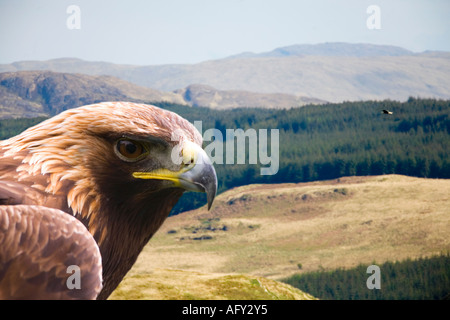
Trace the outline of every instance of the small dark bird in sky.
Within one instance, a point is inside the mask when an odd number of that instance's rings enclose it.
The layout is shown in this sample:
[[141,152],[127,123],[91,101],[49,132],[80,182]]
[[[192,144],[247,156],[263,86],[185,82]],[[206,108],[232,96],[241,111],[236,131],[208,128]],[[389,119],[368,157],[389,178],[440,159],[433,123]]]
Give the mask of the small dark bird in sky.
[[14,137],[0,142],[0,299],[107,299],[134,264],[139,254],[164,221],[185,190],[206,192],[209,210],[217,192],[217,179],[214,167],[202,147],[202,136],[191,123],[174,113],[149,105],[121,102],[105,102],[68,110],[33,127]]
[[385,114],[389,114],[389,115],[393,114],[393,112],[388,110],[382,110],[382,113]]

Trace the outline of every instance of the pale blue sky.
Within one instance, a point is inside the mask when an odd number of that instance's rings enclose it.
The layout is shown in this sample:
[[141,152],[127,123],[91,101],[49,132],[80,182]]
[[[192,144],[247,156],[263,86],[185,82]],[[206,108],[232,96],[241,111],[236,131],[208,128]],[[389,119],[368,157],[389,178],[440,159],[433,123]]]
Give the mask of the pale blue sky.
[[[316,0],[310,1],[286,0],[128,0],[0,0],[0,64],[24,60],[43,60],[65,57],[77,57],[85,60],[144,65],[175,63],[192,63],[221,58],[246,51],[259,52],[269,51],[278,47],[296,44],[334,42],[367,43],[395,45],[417,52],[428,50],[450,51],[450,0]],[[81,30],[69,30],[65,24],[69,16],[65,11],[69,5],[78,5],[81,11]],[[368,5],[376,5],[380,8],[381,30],[369,30],[365,23],[369,16],[366,12]]]

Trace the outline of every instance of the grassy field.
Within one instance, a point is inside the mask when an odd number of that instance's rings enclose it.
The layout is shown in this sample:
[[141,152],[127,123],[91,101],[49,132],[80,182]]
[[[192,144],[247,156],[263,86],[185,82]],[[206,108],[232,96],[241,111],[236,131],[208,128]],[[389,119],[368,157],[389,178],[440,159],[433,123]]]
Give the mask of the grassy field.
[[311,300],[316,298],[287,284],[266,278],[240,274],[224,274],[204,273],[171,269],[156,269],[149,273],[130,274],[126,279],[113,294],[110,298],[114,300],[129,299],[137,300],[142,299],[171,300]]
[[[242,298],[234,295],[219,295],[220,280],[243,281],[249,284],[281,279],[295,273],[319,270],[332,270],[339,267],[348,268],[363,264],[369,264],[429,256],[450,250],[450,181],[441,179],[425,179],[394,175],[386,176],[346,177],[330,181],[293,184],[267,185],[252,185],[236,188],[219,195],[210,212],[203,208],[168,218],[163,226],[149,243],[113,297],[125,299],[127,292],[136,298],[189,298],[189,293],[195,298],[213,299],[218,298]],[[184,273],[190,274],[192,279],[197,279],[199,293],[190,293],[179,289],[180,295],[172,295],[171,289],[159,290],[158,294],[141,296],[132,287],[174,286],[185,284]],[[209,294],[200,289],[206,281],[210,281]],[[280,293],[272,298],[286,299],[295,297]],[[193,289],[196,284],[192,283],[188,286]],[[254,297],[259,297],[255,290]],[[250,299],[252,294],[245,295]]]

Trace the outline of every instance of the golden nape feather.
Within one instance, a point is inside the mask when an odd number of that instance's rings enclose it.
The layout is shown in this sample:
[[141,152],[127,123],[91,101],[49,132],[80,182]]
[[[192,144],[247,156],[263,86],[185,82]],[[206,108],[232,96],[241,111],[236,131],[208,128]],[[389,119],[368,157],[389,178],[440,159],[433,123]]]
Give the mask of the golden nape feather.
[[[66,215],[79,221],[92,238],[101,255],[101,275],[92,275],[92,279],[102,278],[102,289],[95,298],[105,300],[117,286],[134,263],[142,249],[161,225],[185,190],[207,192],[208,209],[214,199],[217,189],[217,180],[214,167],[202,147],[202,137],[192,124],[175,113],[149,105],[124,102],[105,102],[68,110],[29,129],[18,135],[0,143],[0,221],[4,224],[0,231],[0,298],[48,299],[59,298],[92,298],[92,296],[74,294],[76,288],[63,288],[60,295],[50,294],[56,281],[61,282],[61,270],[67,270],[66,260],[49,260],[55,264],[52,268],[38,264],[41,256],[53,254],[52,250],[58,250],[71,257],[72,265],[78,266],[82,274],[93,270],[82,270],[88,250],[77,258],[74,252],[79,252],[80,244],[75,238],[68,236],[64,238],[64,246],[53,245],[50,235],[35,251],[17,247],[17,256],[6,245],[10,239],[24,237],[41,237],[40,230],[48,230],[47,234],[62,232],[59,225],[51,222],[54,216]],[[24,270],[14,272],[15,276],[27,273],[28,268],[32,268],[36,278],[24,277],[18,286],[11,287],[12,280],[10,267],[20,265]],[[28,229],[16,223],[14,228],[4,222],[18,216],[27,216]],[[35,281],[39,281],[41,290],[35,291],[36,295],[30,295]],[[11,291],[28,293],[22,296],[12,295]],[[85,292],[96,292],[91,288],[84,287]],[[85,281],[84,285],[94,286],[92,281]],[[72,230],[65,230],[63,234],[71,234]],[[52,274],[48,269],[60,271]],[[32,246],[32,241],[22,244]]]

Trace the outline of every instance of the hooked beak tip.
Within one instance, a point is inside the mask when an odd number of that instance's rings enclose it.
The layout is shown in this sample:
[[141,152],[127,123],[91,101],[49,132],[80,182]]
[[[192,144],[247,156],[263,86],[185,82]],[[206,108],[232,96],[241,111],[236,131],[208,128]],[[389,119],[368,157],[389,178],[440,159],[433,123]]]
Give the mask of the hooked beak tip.
[[194,167],[184,173],[180,175],[181,186],[190,191],[204,192],[207,194],[207,198],[208,210],[210,210],[216,195],[218,186],[217,177],[215,169],[211,161],[203,149],[199,148],[197,155],[197,162]]

